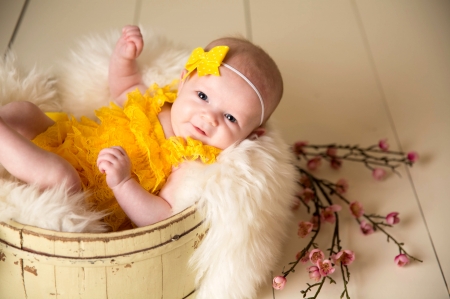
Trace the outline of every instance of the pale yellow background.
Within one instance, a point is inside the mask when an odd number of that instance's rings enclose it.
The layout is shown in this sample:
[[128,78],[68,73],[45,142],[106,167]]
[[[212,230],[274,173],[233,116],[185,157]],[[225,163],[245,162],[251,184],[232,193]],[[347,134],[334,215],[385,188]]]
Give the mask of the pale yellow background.
[[[424,264],[414,263],[405,268],[398,268],[392,261],[399,250],[380,233],[367,237],[362,236],[353,220],[342,211],[341,231],[343,246],[356,252],[356,262],[350,266],[351,276],[349,290],[351,298],[428,298],[435,299],[448,298],[448,284],[450,280],[449,230],[450,224],[450,160],[448,152],[450,148],[450,2],[446,0],[231,0],[138,0],[132,1],[110,0],[30,0],[23,15],[22,21],[18,23],[25,0],[0,0],[0,51],[4,54],[16,28],[12,47],[23,67],[57,68],[57,61],[65,57],[81,35],[101,33],[133,23],[165,34],[174,41],[192,48],[205,45],[212,39],[223,35],[240,34],[263,46],[278,63],[285,79],[285,96],[273,119],[287,141],[308,140],[312,143],[343,143],[369,145],[387,137],[392,149],[415,150],[421,154],[421,161],[411,169],[400,169],[401,177],[390,175],[385,182],[375,182],[361,166],[346,164],[339,173],[325,168],[317,173],[333,181],[345,176],[350,182],[349,199],[362,202],[367,211],[382,214],[399,211],[402,222],[390,232],[406,245],[410,253],[424,260]],[[275,292],[275,299],[302,298],[300,292],[310,280],[303,265],[288,277],[288,285],[284,290]],[[274,271],[277,276],[307,241],[297,239],[295,224],[289,233],[291,238],[284,251],[285,256]],[[338,273],[334,273],[337,285],[325,285],[319,298],[339,298],[343,287]],[[267,283],[260,289],[258,298],[272,299],[271,277],[267,277]],[[330,241],[326,235],[318,239],[322,249],[328,248]],[[296,216],[298,221],[309,217],[301,210]]]

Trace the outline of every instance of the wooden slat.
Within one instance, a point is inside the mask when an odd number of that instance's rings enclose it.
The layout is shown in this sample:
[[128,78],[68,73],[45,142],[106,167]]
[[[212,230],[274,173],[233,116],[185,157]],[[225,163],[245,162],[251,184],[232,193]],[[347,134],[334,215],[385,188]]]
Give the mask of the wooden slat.
[[22,260],[8,250],[8,246],[6,246],[2,243],[0,243],[0,280],[1,284],[0,289],[0,298],[8,298],[25,299],[26,295],[24,286],[23,282],[22,269]]
[[139,22],[143,27],[165,34],[169,39],[193,49],[197,47],[205,47],[210,41],[226,35],[238,35],[246,36],[246,26],[245,13],[243,1],[211,1],[205,0],[193,1],[171,0],[167,1],[149,0],[143,0],[139,16]]
[[446,237],[450,221],[446,211],[450,210],[450,186],[447,181],[450,176],[450,155],[446,152],[450,145],[450,62],[449,58],[450,48],[450,1],[430,1],[424,2],[417,0],[413,1],[376,2],[356,1],[370,46],[378,73],[399,137],[399,141],[405,150],[415,150],[423,157],[411,171],[411,176],[431,234],[448,285],[450,288],[450,257],[448,253],[450,239]]
[[134,298],[140,298],[144,297],[153,299],[162,298],[162,287],[163,283],[162,278],[162,264],[161,257],[159,256],[153,258],[123,265],[114,265],[106,268],[106,272],[107,276],[106,280],[109,299]]
[[[279,108],[274,114],[275,123],[290,144],[301,139],[314,144],[334,143],[369,145],[376,144],[381,138],[388,138],[393,150],[398,149],[395,133],[376,76],[352,2],[324,1],[290,1],[280,5],[274,1],[250,1],[254,41],[267,50],[278,63],[284,77],[285,93]],[[363,204],[366,212],[371,213],[386,214],[392,211],[399,211],[403,218],[402,222],[390,231],[400,242],[405,242],[407,250],[413,255],[427,261],[423,264],[415,263],[404,269],[397,268],[392,261],[399,250],[379,232],[371,237],[362,236],[356,222],[349,215],[344,203],[340,225],[342,246],[355,251],[357,256],[356,262],[350,266],[352,277],[348,287],[351,298],[423,298],[428,297],[445,298],[446,291],[420,211],[415,201],[414,191],[404,168],[400,171],[402,178],[392,175],[383,182],[376,182],[371,177],[370,171],[359,165],[346,162],[340,171],[330,170],[326,164],[314,174],[334,182],[343,177],[349,180],[351,188],[347,196],[352,201],[357,200]],[[277,299],[296,297],[311,281],[306,270],[307,265],[298,265],[296,273],[288,276],[288,284],[284,290],[275,294]],[[290,233],[290,239],[284,250],[284,258],[272,274],[280,275],[283,268],[295,259],[296,253],[302,249],[308,240],[299,240],[294,227]],[[341,274],[336,271],[333,277],[339,284],[324,286],[319,297],[339,298],[342,291]],[[329,227],[325,227],[322,236],[316,241],[324,252],[329,246],[331,233]],[[270,277],[257,297],[263,299],[273,298]],[[298,211],[295,219],[307,221],[312,217],[304,211]],[[374,44],[391,49],[381,34]],[[421,281],[421,285],[411,286],[410,281]],[[378,22],[384,22],[384,13],[377,17]],[[401,10],[391,15],[394,21]],[[406,9],[408,5],[404,2],[400,6]],[[396,52],[394,58],[404,54]],[[378,2],[369,5],[376,7]],[[390,31],[387,24],[386,32]]]
[[[195,289],[194,280],[195,282],[195,273],[188,266],[188,262],[198,244],[203,237],[204,233],[196,235],[191,241],[173,250],[163,254],[162,256],[163,272],[162,270],[164,286],[163,287],[163,298],[183,298]],[[180,272],[184,273],[184,277],[180,278],[179,274]]]
[[20,14],[25,3],[25,0],[2,0],[0,3],[0,54],[2,55],[6,52],[8,45],[10,41],[13,36],[13,33],[19,21]]
[[23,282],[25,286],[25,290],[27,295],[27,299],[41,299],[46,296],[48,297],[57,295],[56,281],[55,272],[55,266],[41,263],[37,261],[23,260]]
[[56,281],[56,286],[58,293],[57,299],[75,298],[86,299],[92,298],[105,299],[107,298],[106,282],[106,272],[104,268],[87,268],[79,266],[81,267],[55,267]]
[[44,1],[30,1],[26,13],[16,37],[12,48],[18,55],[20,65],[27,69],[37,65],[46,69],[55,65],[55,62],[64,59],[71,49],[75,47],[76,43],[82,36],[106,32],[112,29],[117,29],[132,22],[134,18],[134,7],[135,1],[107,0],[98,0],[94,1],[84,0],[67,0],[63,1],[55,0],[46,0]]

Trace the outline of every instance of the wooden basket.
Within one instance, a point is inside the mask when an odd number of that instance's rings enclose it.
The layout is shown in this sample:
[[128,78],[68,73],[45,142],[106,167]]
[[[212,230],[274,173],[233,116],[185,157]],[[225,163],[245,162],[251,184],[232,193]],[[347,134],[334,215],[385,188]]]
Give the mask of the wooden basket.
[[189,259],[205,235],[207,230],[200,215],[193,205],[182,212],[154,225],[121,232],[93,234],[57,232],[24,225],[16,222],[0,223],[0,298],[11,299],[30,298],[85,298],[94,299],[157,298],[171,299],[194,298],[194,282],[195,274],[189,269],[187,264]]

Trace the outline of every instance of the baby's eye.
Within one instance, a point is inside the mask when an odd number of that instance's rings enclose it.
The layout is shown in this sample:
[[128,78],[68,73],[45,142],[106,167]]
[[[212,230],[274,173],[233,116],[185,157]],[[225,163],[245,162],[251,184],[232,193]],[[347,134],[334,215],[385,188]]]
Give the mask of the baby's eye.
[[231,115],[229,114],[224,114],[224,115],[230,122],[235,123],[238,121]]
[[200,91],[198,93],[198,97],[203,100],[206,101],[208,100],[208,98],[206,94]]

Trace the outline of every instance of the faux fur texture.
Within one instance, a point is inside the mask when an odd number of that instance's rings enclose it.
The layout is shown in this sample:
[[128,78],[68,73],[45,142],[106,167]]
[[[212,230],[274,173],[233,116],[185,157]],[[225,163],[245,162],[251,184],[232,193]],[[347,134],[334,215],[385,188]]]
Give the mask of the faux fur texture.
[[[207,236],[192,257],[190,263],[197,271],[197,299],[225,298],[230,299],[255,298],[258,286],[270,276],[270,272],[280,255],[287,226],[290,222],[291,214],[290,208],[297,188],[297,174],[292,163],[290,150],[274,129],[268,128],[267,134],[255,140],[247,140],[222,152],[215,164],[211,166],[189,161],[187,175],[175,192],[177,205],[173,206],[174,214],[196,203],[204,213],[206,221],[210,227]],[[26,75],[21,75],[14,64],[14,57],[10,55],[0,66],[0,105],[15,100],[30,100],[38,104],[45,111],[61,109],[75,114],[93,116],[93,110],[110,102],[107,79],[109,58],[120,32],[113,32],[106,36],[92,36],[82,41],[79,48],[73,51],[69,60],[55,81],[46,73],[33,70]],[[0,220],[13,219],[20,222],[55,230],[82,231],[102,229],[97,220],[100,214],[90,212],[80,205],[82,194],[69,196],[59,187],[41,194],[35,186],[27,186],[5,180],[7,176],[4,172],[0,181]],[[145,48],[139,60],[146,84],[157,83],[161,85],[166,84],[179,77],[189,51],[176,46],[163,37],[145,31]],[[39,216],[47,215],[48,223]]]
[[287,227],[291,222],[291,208],[294,200],[293,193],[297,187],[297,173],[293,166],[289,149],[275,130],[269,129],[267,134],[255,140],[246,140],[235,147],[229,148],[220,154],[217,163],[208,166],[196,164],[186,176],[176,195],[176,202],[180,203],[190,197],[190,201],[198,201],[198,206],[204,210],[206,220],[210,228],[202,244],[195,252],[190,262],[198,271],[197,280],[198,288],[196,297],[201,299],[214,298],[234,299],[243,298],[255,298],[258,286],[270,277],[270,271],[274,266],[280,254]]
[[83,193],[69,195],[61,186],[41,192],[36,186],[30,186],[8,181],[0,180],[0,221],[12,219],[23,224],[30,224],[34,226],[56,231],[75,232],[103,232],[107,229],[100,220],[104,214],[90,211],[85,204]]

